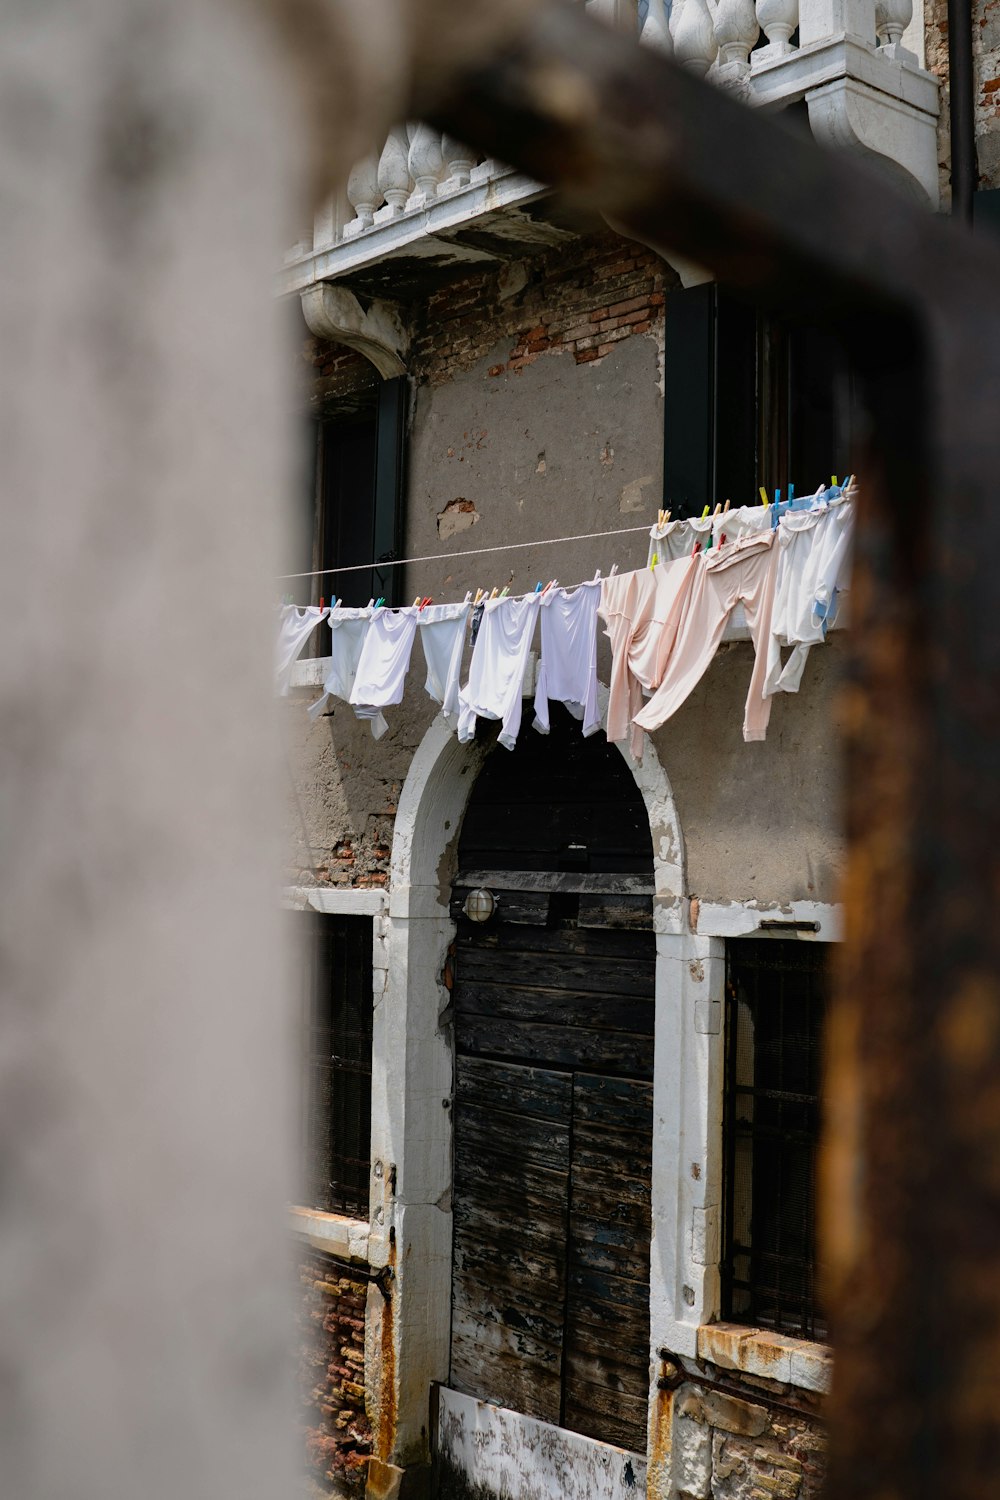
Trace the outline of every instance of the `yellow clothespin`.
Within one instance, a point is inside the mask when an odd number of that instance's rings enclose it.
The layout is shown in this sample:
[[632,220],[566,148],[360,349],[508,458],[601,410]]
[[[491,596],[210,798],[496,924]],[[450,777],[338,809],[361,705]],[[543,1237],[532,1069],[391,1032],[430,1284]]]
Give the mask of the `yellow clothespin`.
[[834,487],[838,487],[838,479],[835,473],[831,475],[832,484]]
[[650,563],[650,570],[654,569],[658,562],[658,555],[655,551],[652,555]]
[[767,492],[764,486],[759,486],[759,493],[764,507],[768,507],[770,503]]
[[422,596],[418,594],[413,602],[413,607],[419,607],[421,603]]
[[700,519],[702,520],[706,519],[709,513],[709,506],[707,503],[704,508]]
[[491,601],[498,596],[498,587],[495,586],[492,591],[489,597]]

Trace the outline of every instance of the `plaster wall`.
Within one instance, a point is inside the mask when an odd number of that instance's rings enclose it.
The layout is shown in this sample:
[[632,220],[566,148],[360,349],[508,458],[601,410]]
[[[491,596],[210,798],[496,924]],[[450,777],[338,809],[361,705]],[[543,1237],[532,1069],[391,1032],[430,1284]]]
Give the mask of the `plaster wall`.
[[[402,598],[457,599],[478,586],[525,590],[554,575],[569,585],[602,569],[635,567],[645,562],[648,529],[662,500],[663,427],[662,350],[670,334],[669,271],[637,247],[605,234],[500,274],[435,292],[415,319],[416,369],[408,432],[406,556],[458,553],[444,561],[407,566]],[[836,901],[840,852],[839,768],[836,755],[835,694],[843,643],[835,637],[811,656],[800,695],[775,700],[767,742],[748,746],[740,733],[753,649],[742,643],[723,647],[696,692],[653,742],[673,784],[685,833],[690,891],[706,901]],[[313,725],[304,714],[305,692],[296,692],[287,704],[289,881],[359,886],[386,885],[400,787],[436,707],[423,690],[422,652],[416,645],[404,701],[388,714],[390,732],[378,743],[343,704]],[[341,401],[358,370],[354,356],[341,360],[313,347],[309,356],[324,388],[335,379]],[[634,534],[477,557],[481,547],[636,527]],[[607,683],[611,659],[601,636],[598,674]]]

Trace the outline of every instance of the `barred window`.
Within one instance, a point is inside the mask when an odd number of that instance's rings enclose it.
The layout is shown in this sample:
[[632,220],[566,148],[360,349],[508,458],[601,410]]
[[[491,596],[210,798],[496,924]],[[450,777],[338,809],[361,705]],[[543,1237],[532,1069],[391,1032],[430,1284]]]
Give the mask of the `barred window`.
[[304,1044],[301,1125],[304,1200],[309,1207],[368,1218],[369,1187],[372,1025],[372,923],[370,918],[308,912],[295,914],[302,955]]
[[732,942],[727,955],[726,1058],[724,1125],[725,1228],[722,1273],[724,1318],[795,1335],[823,1340],[827,1330],[817,1295],[815,1217],[821,1036],[828,991],[826,945],[811,942],[766,939]]

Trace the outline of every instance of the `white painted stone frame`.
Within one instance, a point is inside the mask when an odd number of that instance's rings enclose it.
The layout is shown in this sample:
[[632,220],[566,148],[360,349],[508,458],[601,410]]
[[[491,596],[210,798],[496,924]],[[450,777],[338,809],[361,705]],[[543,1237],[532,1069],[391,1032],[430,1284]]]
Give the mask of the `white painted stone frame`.
[[[377,1007],[386,990],[386,938],[388,894],[381,888],[363,889],[296,886],[285,888],[282,904],[286,909],[345,915],[366,916],[372,918],[373,1006]],[[323,1212],[306,1205],[294,1205],[291,1210],[291,1225],[293,1232],[313,1248],[347,1260],[367,1261],[369,1252],[369,1222],[346,1215]]]

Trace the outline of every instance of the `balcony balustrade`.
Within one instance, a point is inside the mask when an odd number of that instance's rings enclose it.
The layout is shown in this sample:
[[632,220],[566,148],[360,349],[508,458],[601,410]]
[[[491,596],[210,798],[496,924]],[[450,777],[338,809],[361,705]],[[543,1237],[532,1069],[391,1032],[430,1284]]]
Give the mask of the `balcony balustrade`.
[[[693,72],[742,96],[750,105],[773,110],[804,102],[811,131],[820,141],[865,155],[929,209],[938,205],[937,135],[938,81],[923,68],[923,0],[893,0],[581,0],[595,17],[634,33]],[[493,160],[481,158],[460,143],[421,123],[399,125],[352,170],[344,190],[318,213],[309,235],[289,252],[281,277],[282,290],[299,293],[398,256],[474,260],[490,254],[461,239],[463,225],[485,229],[508,216],[498,233],[518,241],[516,218],[526,225],[525,206],[545,196],[545,187]]]

